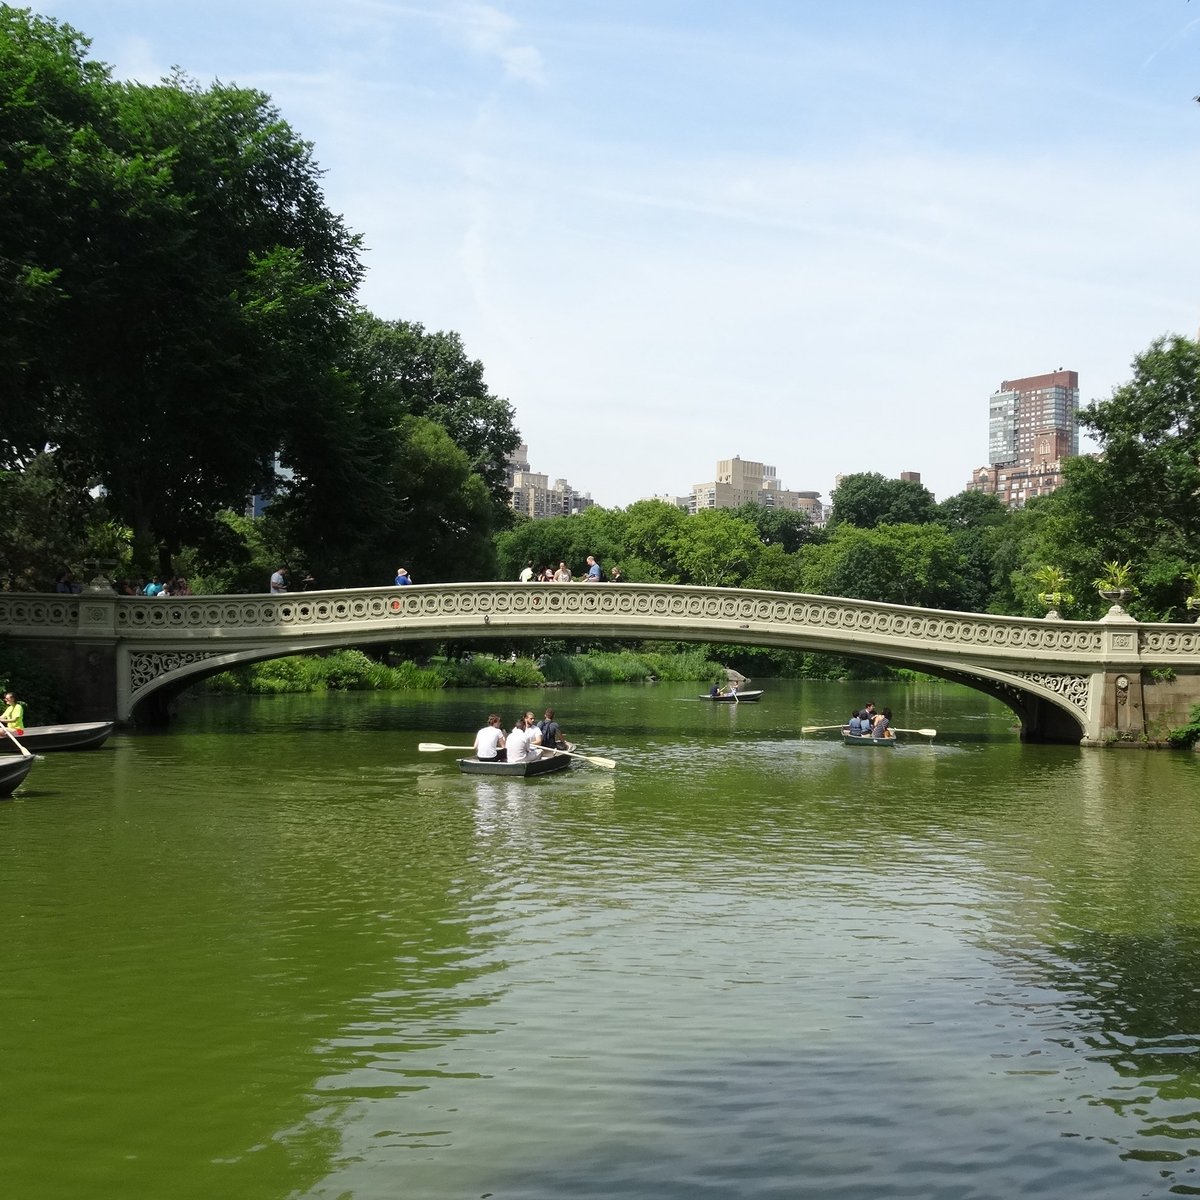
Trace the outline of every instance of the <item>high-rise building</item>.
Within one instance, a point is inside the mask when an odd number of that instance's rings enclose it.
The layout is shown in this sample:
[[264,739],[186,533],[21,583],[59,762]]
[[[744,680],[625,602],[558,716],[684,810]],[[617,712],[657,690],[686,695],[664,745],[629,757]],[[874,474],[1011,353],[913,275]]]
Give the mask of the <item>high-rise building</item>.
[[705,508],[733,508],[750,503],[770,508],[807,512],[814,521],[820,519],[822,509],[819,493],[790,491],[780,488],[775,467],[735,457],[717,462],[715,480],[693,485],[687,509],[693,513]]
[[574,515],[595,504],[589,493],[580,493],[570,486],[565,479],[557,479],[551,487],[547,474],[532,472],[529,466],[527,445],[520,444],[507,464],[507,476],[510,493],[510,506],[516,511],[536,519],[562,515]]
[[999,389],[989,397],[989,427],[988,466],[977,469],[968,489],[997,495],[1009,507],[1021,507],[1028,499],[1054,491],[1062,482],[1062,461],[1079,453],[1077,414],[1079,403],[1078,373],[1061,369],[1041,375],[1002,382]]

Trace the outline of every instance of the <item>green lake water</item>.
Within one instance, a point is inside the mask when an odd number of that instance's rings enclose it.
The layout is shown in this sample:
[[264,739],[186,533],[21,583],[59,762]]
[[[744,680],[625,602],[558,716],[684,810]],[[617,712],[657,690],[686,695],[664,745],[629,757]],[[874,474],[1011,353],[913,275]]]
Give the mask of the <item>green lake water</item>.
[[[1021,746],[1009,711],[964,688],[761,682],[763,702],[734,706],[699,703],[697,686],[666,685],[524,693],[396,694],[194,701],[167,733],[118,735],[98,752],[48,756],[0,811],[0,1180],[20,1200],[562,1200],[575,1197],[1039,1198],[1062,1200],[1200,1195],[1200,755]],[[531,781],[460,776],[451,753],[418,753],[417,742],[468,743],[490,708],[505,715],[550,702],[579,748],[619,760],[615,772],[587,766]],[[933,744],[912,737],[892,751],[853,749],[798,729],[841,719],[869,694],[904,726],[938,728]]]

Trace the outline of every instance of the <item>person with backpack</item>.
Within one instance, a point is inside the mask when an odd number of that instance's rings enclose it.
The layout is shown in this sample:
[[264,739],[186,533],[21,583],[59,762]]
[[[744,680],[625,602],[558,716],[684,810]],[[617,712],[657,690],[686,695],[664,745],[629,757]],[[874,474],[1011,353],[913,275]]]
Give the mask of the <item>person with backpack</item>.
[[541,734],[541,743],[544,748],[559,748],[566,745],[562,735],[560,727],[556,721],[553,708],[547,708],[542,721],[537,724]]

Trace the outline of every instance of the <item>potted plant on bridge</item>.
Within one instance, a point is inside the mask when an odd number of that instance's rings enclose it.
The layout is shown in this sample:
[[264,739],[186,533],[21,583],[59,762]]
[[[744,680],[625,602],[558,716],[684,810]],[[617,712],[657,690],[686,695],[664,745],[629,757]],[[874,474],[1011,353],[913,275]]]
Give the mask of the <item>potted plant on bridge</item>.
[[1131,561],[1121,562],[1115,559],[1103,564],[1102,574],[1092,581],[1101,597],[1110,602],[1116,611],[1123,611],[1122,606],[1136,590],[1132,583],[1132,565]]
[[1061,569],[1052,565],[1047,565],[1038,569],[1034,574],[1034,580],[1044,588],[1037,596],[1038,601],[1047,607],[1046,619],[1061,619],[1058,609],[1060,605],[1065,607],[1074,603],[1075,597],[1069,591],[1069,580]]

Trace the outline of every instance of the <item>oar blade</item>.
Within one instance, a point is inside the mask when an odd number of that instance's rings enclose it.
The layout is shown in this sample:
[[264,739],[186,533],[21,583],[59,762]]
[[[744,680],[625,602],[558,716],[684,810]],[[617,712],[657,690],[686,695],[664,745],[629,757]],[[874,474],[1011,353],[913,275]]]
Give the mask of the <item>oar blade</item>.
[[580,756],[585,758],[588,762],[606,769],[614,770],[618,765],[615,760],[600,756]]
[[575,751],[564,750],[557,747],[545,747],[548,751],[560,755],[578,758],[598,766],[611,770],[616,768],[618,764],[615,760],[601,756],[588,755]]

